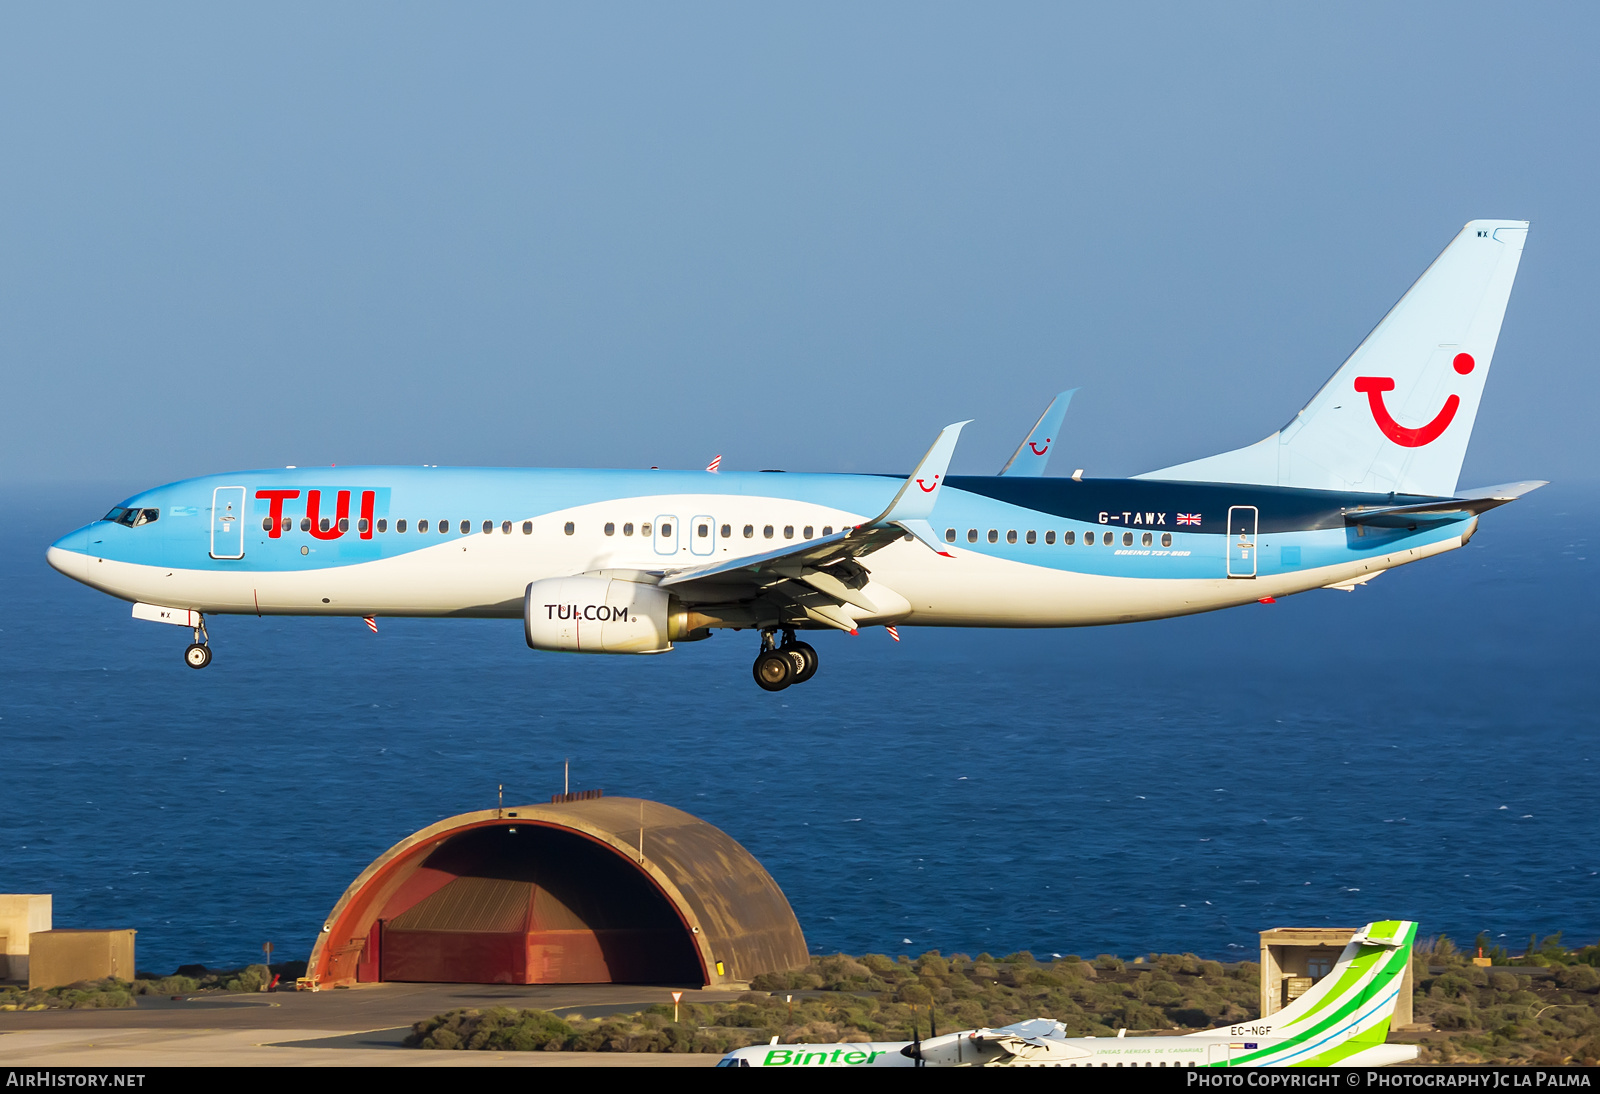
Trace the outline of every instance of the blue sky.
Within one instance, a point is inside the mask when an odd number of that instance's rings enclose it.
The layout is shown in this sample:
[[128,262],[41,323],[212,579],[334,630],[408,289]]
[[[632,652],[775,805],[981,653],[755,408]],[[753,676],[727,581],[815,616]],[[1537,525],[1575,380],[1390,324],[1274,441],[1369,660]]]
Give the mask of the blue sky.
[[701,466],[719,451],[727,468],[906,471],[944,423],[971,416],[955,470],[995,472],[1054,391],[1079,385],[1054,472],[1127,475],[1260,439],[1301,405],[1468,218],[1527,217],[1533,227],[1462,482],[1591,478],[1597,389],[1586,335],[1596,289],[1596,9],[1577,5],[850,5],[350,5],[7,5],[0,20],[0,483],[97,480],[119,489],[247,466],[367,462],[575,466]]

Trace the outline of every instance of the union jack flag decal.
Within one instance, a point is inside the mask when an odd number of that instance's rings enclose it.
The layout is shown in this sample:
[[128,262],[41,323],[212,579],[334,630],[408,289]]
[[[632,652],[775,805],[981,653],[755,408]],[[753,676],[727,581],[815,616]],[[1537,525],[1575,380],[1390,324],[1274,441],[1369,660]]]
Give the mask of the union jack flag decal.
[[1181,525],[1200,525],[1202,522],[1202,516],[1198,513],[1178,513],[1176,516],[1176,524]]

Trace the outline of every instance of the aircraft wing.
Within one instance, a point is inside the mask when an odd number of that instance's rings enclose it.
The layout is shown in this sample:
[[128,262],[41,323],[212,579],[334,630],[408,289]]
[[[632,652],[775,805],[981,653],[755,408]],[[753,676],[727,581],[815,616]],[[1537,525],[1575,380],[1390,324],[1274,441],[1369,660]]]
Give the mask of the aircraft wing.
[[1043,475],[1066,412],[1073,396],[1078,389],[1074,388],[1057,394],[1010,458],[998,473],[1003,476],[1035,477]]
[[898,614],[910,608],[903,599],[884,590],[864,591],[871,575],[856,561],[902,538],[916,539],[944,557],[951,557],[928,522],[965,421],[945,428],[882,513],[869,522],[824,537],[758,554],[666,572],[658,584],[673,590],[687,602],[761,596],[807,618],[847,631],[856,629],[853,615],[841,609],[848,604],[866,615]]
[[[1092,1056],[1090,1052],[1061,1040],[1065,1028],[1051,1019],[1034,1019],[999,1028],[975,1031],[972,1036],[995,1046],[1008,1056],[1017,1060],[1038,1063],[1048,1062],[1055,1063]],[[1004,1065],[1007,1061],[1003,1059],[994,1062]]]

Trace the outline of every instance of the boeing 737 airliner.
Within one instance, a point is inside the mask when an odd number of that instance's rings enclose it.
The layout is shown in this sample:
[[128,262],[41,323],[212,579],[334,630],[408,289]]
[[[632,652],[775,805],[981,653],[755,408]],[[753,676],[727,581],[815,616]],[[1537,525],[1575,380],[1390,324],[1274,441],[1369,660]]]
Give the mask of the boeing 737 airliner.
[[390,467],[284,468],[194,478],[139,493],[49,547],[49,564],[78,581],[133,603],[133,617],[192,628],[185,661],[197,669],[212,661],[206,614],[306,615],[389,616],[521,617],[529,647],[553,651],[651,655],[726,627],[760,633],[754,679],[769,692],[808,680],[817,670],[817,652],[797,631],[875,626],[1065,627],[1148,620],[1252,603],[1317,588],[1352,589],[1386,570],[1460,547],[1475,533],[1479,515],[1543,483],[1458,491],[1457,482],[1528,229],[1523,221],[1473,221],[1466,226],[1308,404],[1282,429],[1254,445],[1124,480],[1043,477],[1071,392],[1058,397],[997,477],[946,476],[962,423],[946,427],[910,476],[666,471]]

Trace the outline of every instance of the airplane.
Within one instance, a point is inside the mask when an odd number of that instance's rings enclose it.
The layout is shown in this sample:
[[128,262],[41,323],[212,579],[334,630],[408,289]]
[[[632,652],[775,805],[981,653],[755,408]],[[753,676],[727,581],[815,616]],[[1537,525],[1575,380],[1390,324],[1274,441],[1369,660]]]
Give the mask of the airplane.
[[947,1066],[1182,1067],[1385,1066],[1413,1061],[1418,1057],[1418,1046],[1386,1043],[1415,936],[1414,921],[1369,922],[1346,946],[1332,970],[1290,1005],[1271,1015],[1185,1035],[1128,1036],[1123,1029],[1114,1037],[1071,1037],[1061,1023],[1044,1017],[994,1029],[980,1028],[932,1037],[909,1041],[825,1044],[757,1045],[730,1051],[716,1064],[720,1067],[924,1067]]
[[367,466],[257,470],[193,478],[139,493],[48,547],[49,565],[82,583],[133,603],[132,617],[191,629],[184,661],[198,670],[212,661],[207,615],[333,615],[361,617],[376,631],[378,617],[521,618],[530,649],[603,654],[660,654],[723,629],[756,631],[760,641],[751,671],[759,687],[774,692],[813,678],[819,654],[799,633],[872,627],[1073,627],[1151,620],[1262,602],[1321,587],[1349,591],[1390,569],[1465,546],[1483,513],[1545,483],[1534,481],[1458,491],[1458,479],[1528,229],[1527,221],[1479,220],[1468,223],[1310,401],[1281,429],[1256,444],[1122,480],[1042,475],[1072,392],[1058,396],[998,476],[947,475],[963,422],[946,427],[908,476],[681,470],[581,470]]

